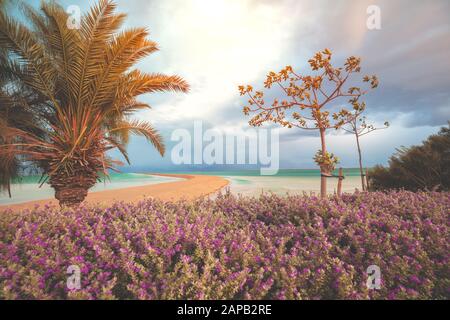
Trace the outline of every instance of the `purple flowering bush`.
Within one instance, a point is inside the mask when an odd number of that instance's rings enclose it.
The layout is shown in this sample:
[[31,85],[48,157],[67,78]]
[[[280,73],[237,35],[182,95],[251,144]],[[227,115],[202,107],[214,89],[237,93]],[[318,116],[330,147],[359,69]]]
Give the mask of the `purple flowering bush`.
[[[135,204],[116,203],[106,208],[95,206],[83,206],[75,210],[47,207],[15,213],[5,212],[0,214],[0,298],[5,299],[303,299],[450,299],[449,233],[450,193],[416,193],[403,191],[386,193],[361,193],[323,200],[315,197],[266,195],[259,198],[236,197],[226,193],[216,199],[174,203],[148,200]],[[381,271],[381,289],[367,289],[367,268],[371,265],[378,265]],[[67,268],[71,265],[79,266],[81,273],[81,289],[67,289]]]

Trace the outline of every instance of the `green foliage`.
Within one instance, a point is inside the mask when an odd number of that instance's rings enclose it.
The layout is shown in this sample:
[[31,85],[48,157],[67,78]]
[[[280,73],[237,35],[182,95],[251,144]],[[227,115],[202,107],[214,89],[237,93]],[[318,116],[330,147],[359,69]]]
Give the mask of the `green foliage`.
[[389,163],[389,167],[376,166],[370,173],[370,187],[374,190],[399,189],[401,188],[414,191],[419,190],[450,190],[450,122],[448,127],[444,127],[436,134],[429,137],[422,145],[398,149],[396,154],[391,157]]

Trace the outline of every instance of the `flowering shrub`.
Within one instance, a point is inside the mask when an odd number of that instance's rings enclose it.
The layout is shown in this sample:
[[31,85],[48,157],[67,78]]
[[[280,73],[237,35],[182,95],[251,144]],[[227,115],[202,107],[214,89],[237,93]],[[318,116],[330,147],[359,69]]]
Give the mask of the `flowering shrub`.
[[[74,210],[47,207],[19,213],[6,212],[0,215],[0,299],[179,299],[411,299],[450,299],[449,260],[449,225],[450,193],[414,193],[405,191],[388,193],[362,193],[327,199],[304,196],[262,196],[258,199],[223,195],[214,200],[175,203],[146,200],[136,204],[116,203],[107,208],[84,206]],[[381,290],[368,290],[366,268],[375,264],[381,268]],[[67,267],[77,265],[81,272],[81,289],[67,290]]]

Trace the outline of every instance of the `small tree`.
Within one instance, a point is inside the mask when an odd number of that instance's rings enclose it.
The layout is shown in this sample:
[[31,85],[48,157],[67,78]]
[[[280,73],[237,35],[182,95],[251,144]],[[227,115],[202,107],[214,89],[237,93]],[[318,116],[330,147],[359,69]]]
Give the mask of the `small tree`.
[[[330,50],[326,49],[321,52],[316,53],[313,58],[308,61],[315,75],[301,75],[295,72],[291,66],[287,66],[278,73],[270,72],[267,76],[264,87],[269,90],[275,85],[279,87],[283,100],[275,98],[270,105],[266,105],[263,91],[254,91],[252,86],[239,86],[240,95],[249,95],[248,105],[243,108],[244,114],[256,113],[248,123],[253,126],[260,126],[265,122],[272,122],[288,128],[294,127],[307,130],[320,130],[321,148],[317,153],[314,159],[321,169],[321,196],[326,198],[326,177],[330,176],[338,160],[335,156],[327,151],[326,140],[326,130],[331,128],[338,129],[346,124],[365,108],[364,102],[360,102],[360,97],[366,94],[368,90],[362,90],[358,87],[347,85],[351,75],[360,72],[360,58],[352,56],[346,59],[344,67],[336,68],[332,66],[331,61],[332,54]],[[333,107],[339,98],[347,99],[353,110]],[[378,84],[377,76],[366,76],[362,80],[369,84],[371,88],[376,88]]]
[[362,159],[362,155],[360,143],[360,137],[368,134],[374,131],[379,130],[385,129],[389,127],[389,123],[384,121],[384,127],[375,127],[374,125],[366,123],[366,117],[361,115],[361,113],[357,113],[354,117],[352,117],[348,123],[348,126],[343,126],[342,129],[347,132],[355,135],[358,154],[359,166],[361,178],[362,188],[364,192],[366,189],[366,185],[364,181],[364,177]]

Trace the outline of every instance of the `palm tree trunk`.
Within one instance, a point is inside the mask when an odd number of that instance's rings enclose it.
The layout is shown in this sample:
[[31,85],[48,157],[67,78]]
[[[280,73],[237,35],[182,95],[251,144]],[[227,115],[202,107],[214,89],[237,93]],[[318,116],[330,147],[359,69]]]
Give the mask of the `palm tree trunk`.
[[68,207],[75,207],[79,205],[83,202],[87,195],[90,188],[96,183],[97,179],[97,173],[87,170],[76,170],[79,171],[71,175],[63,174],[56,174],[51,176],[49,181],[50,185],[54,188],[55,192],[55,198],[58,200],[61,207],[67,206]]
[[[321,184],[320,188],[321,198],[326,198],[327,194],[327,179],[324,175],[329,173],[323,171],[323,168],[321,168]],[[322,154],[324,155],[326,152],[325,131],[325,129],[323,128],[320,129],[321,144]]]
[[357,145],[359,160],[360,175],[361,177],[362,189],[364,192],[366,188],[365,186],[364,177],[362,161],[361,147],[360,146],[359,137],[358,133],[355,133],[355,134]]

